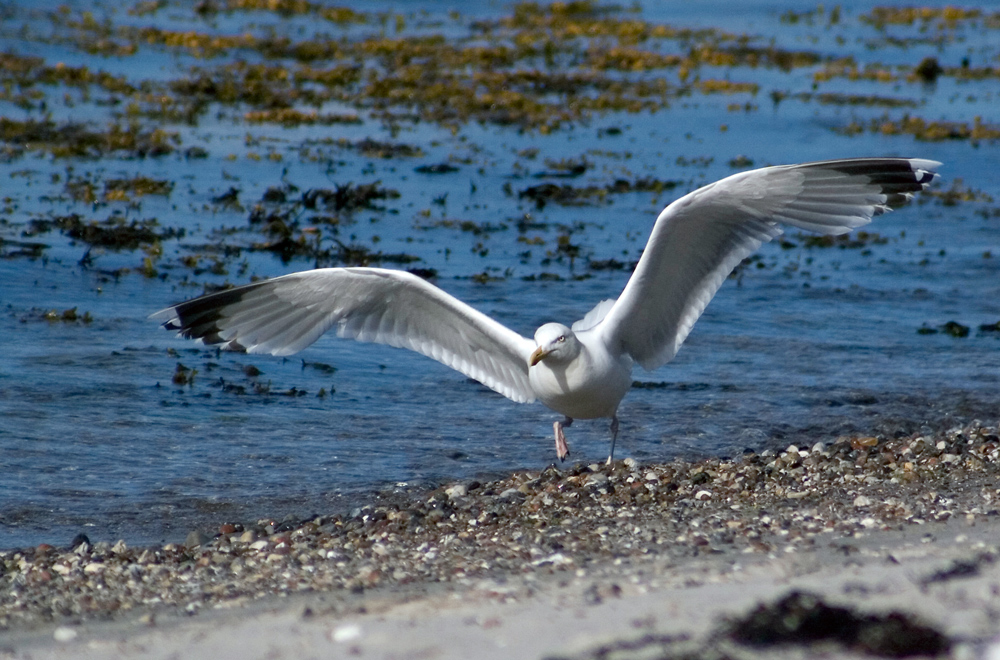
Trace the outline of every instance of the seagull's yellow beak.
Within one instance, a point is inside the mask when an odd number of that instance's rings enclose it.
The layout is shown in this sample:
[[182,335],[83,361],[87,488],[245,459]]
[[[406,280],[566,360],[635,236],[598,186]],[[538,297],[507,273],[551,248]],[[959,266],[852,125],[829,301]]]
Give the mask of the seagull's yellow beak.
[[529,366],[535,366],[539,362],[545,358],[549,354],[541,347],[537,347],[531,354],[529,358]]

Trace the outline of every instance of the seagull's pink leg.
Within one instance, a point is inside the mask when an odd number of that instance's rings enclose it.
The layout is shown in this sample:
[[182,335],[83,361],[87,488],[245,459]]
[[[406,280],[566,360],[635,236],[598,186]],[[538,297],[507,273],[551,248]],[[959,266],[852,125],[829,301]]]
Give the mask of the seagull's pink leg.
[[566,417],[562,422],[556,421],[554,424],[555,444],[557,456],[561,462],[569,455],[569,450],[563,429],[571,426],[572,422],[572,418]]

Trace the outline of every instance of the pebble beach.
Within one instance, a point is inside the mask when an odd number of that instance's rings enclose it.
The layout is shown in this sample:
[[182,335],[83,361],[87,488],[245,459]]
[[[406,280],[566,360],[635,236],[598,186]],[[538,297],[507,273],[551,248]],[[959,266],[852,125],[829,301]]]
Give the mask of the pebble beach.
[[[698,616],[666,617],[608,630],[601,644],[581,648],[568,638],[562,651],[574,657],[609,657],[599,649],[645,639],[668,658],[681,642],[697,657],[718,657],[720,639],[742,654],[771,653],[773,647],[734,642],[732,629],[718,629],[719,607],[743,603],[727,617],[747,615],[760,604],[753,595],[789,593],[788,561],[813,565],[805,574],[834,569],[833,585],[877,555],[877,566],[896,567],[914,555],[910,546],[948,558],[924,567],[906,581],[930,600],[930,585],[961,582],[965,599],[978,587],[992,603],[1000,586],[990,569],[1000,555],[997,515],[1000,432],[995,426],[976,422],[941,433],[900,437],[843,437],[830,444],[745,455],[735,460],[714,459],[641,465],[632,460],[516,473],[498,481],[454,483],[422,494],[374,501],[348,512],[330,512],[305,521],[220,522],[218,529],[191,533],[185,543],[133,548],[127,541],[92,544],[80,536],[69,548],[46,545],[0,552],[0,627],[5,657],[69,657],[84,648],[100,657],[147,657],[99,640],[120,642],[168,625],[183,647],[184,631],[228,612],[230,626],[262,614],[322,619],[328,628],[373,611],[384,623],[386,612],[423,605],[435,617],[447,617],[458,601],[473,609],[517,601],[506,613],[526,612],[546,599],[571,596],[580,607],[641,601],[653,594],[694,594],[708,583],[733,583],[734,600],[709,603]],[[961,622],[926,620],[927,604],[916,598],[892,611],[934,631],[941,652],[957,658],[985,646],[1000,627],[988,608]],[[868,600],[894,591],[879,585],[877,581],[831,594],[864,608]],[[789,641],[777,649],[808,649],[819,643],[838,652],[857,652],[857,643],[808,638]],[[440,658],[461,650],[462,636],[438,639]],[[761,570],[765,586],[745,590],[739,582]],[[888,539],[888,545],[872,550],[872,539]],[[197,646],[183,650],[182,657],[197,657]],[[354,649],[361,654],[365,645],[359,633]],[[589,629],[570,627],[577,637]]]

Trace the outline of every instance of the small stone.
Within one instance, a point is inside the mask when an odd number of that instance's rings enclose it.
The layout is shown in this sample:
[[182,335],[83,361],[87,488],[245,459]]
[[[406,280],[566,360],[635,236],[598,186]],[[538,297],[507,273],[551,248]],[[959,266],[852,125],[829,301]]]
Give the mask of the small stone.
[[205,545],[211,541],[211,537],[199,530],[194,530],[188,534],[185,540],[184,545],[185,548],[191,548]]
[[857,437],[851,438],[850,443],[853,449],[859,450],[865,448],[877,446],[878,438],[869,436],[870,437]]
[[588,477],[586,481],[586,485],[604,485],[609,481],[609,477],[603,473],[599,472],[596,472]]
[[68,546],[79,554],[83,554],[90,551],[91,545],[89,538],[84,534],[81,533],[74,537]]
[[220,526],[219,531],[222,534],[231,534],[236,533],[237,529],[235,525],[227,523]]
[[256,533],[252,530],[245,530],[238,540],[243,543],[254,543],[257,539]]
[[859,495],[854,499],[853,504],[856,507],[866,507],[871,505],[871,499],[863,495]]
[[546,556],[533,561],[532,565],[538,566],[547,565],[552,565],[556,566],[573,564],[572,558],[568,557],[562,553],[554,553],[554,554]]
[[61,643],[67,643],[76,639],[79,633],[73,628],[65,626],[61,626],[54,629],[53,636],[54,640]]
[[259,551],[265,549],[268,545],[268,541],[264,539],[261,539],[250,544],[250,549]]
[[362,634],[361,627],[352,623],[339,626],[330,632],[330,638],[332,642],[342,643],[358,639]]
[[523,496],[523,493],[519,492],[516,488],[509,488],[499,494],[499,498],[505,500],[510,500],[518,498]]
[[446,489],[445,492],[449,499],[455,499],[466,496],[468,491],[467,487],[463,484],[456,484]]
[[702,490],[697,492],[694,496],[696,500],[707,500],[711,499],[712,495],[711,491]]
[[96,562],[92,562],[87,564],[84,568],[84,573],[89,574],[94,574],[99,573],[105,570],[105,565],[101,563]]

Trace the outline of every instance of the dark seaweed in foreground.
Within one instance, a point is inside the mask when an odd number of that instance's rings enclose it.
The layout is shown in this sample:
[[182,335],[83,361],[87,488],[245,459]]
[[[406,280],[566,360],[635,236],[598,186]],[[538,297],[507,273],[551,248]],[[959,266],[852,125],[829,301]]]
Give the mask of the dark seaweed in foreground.
[[826,642],[835,642],[865,653],[885,657],[934,656],[949,652],[952,643],[944,634],[920,622],[912,615],[894,611],[886,614],[864,614],[849,608],[829,605],[820,596],[802,591],[793,591],[774,603],[760,605],[747,616],[733,623],[728,635],[736,642],[753,646],[770,646],[792,644],[807,645]]

